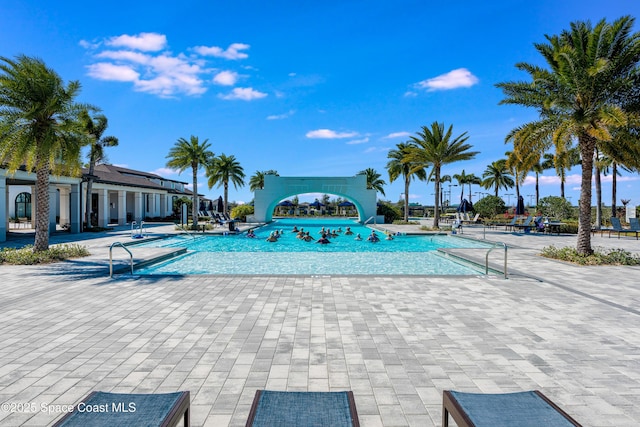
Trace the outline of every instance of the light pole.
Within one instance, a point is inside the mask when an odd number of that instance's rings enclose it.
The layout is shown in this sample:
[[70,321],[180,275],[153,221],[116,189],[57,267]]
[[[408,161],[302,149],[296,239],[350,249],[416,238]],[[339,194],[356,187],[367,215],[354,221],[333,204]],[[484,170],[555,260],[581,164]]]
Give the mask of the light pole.
[[514,195],[514,193],[508,193],[504,195],[507,196],[507,207],[508,207],[512,206],[510,204],[510,196]]
[[527,196],[531,199],[530,200],[529,206],[532,206],[533,202],[533,197],[536,195],[532,194],[528,194]]

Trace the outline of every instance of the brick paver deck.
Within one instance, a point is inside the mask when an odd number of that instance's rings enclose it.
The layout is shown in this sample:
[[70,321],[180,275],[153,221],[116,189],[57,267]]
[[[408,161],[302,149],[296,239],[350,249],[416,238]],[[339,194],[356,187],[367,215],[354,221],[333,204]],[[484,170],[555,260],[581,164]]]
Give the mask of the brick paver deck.
[[[575,244],[575,236],[544,236],[486,231],[486,239],[508,242],[510,278],[505,281],[498,276],[446,277],[251,276],[131,277],[125,274],[109,280],[106,264],[109,243],[126,238],[126,231],[104,234],[83,242],[92,250],[93,257],[47,266],[0,266],[0,401],[11,404],[0,409],[0,425],[46,426],[61,416],[56,405],[71,405],[93,390],[120,392],[161,392],[191,390],[192,426],[244,425],[256,389],[311,391],[353,390],[362,426],[441,425],[442,389],[489,393],[539,389],[586,426],[635,426],[640,424],[640,267],[578,267],[537,257],[540,246]],[[640,244],[632,238],[595,237],[594,244],[640,252]],[[464,228],[465,237],[483,237],[482,228]],[[491,262],[500,265],[502,253],[497,250]],[[16,410],[24,403],[35,404],[35,408]],[[65,235],[51,239],[70,239]]]

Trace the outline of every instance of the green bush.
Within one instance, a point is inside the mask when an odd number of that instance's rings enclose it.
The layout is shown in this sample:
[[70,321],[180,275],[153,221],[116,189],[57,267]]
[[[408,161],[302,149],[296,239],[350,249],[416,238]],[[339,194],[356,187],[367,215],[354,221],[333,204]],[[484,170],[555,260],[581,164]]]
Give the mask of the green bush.
[[245,204],[246,205],[240,205],[233,208],[231,212],[231,217],[234,219],[238,219],[243,222],[246,222],[246,218],[248,215],[252,215],[254,212],[254,206],[249,205]]
[[388,224],[392,224],[393,222],[402,218],[403,216],[400,210],[393,206],[389,204],[385,203],[381,203],[377,209],[377,215],[384,215],[384,222]]
[[555,196],[548,196],[540,199],[537,208],[540,213],[544,216],[555,218],[561,220],[563,220],[574,217],[574,210],[570,203],[566,199]]
[[75,244],[66,244],[62,245],[51,246],[47,251],[34,252],[32,244],[19,249],[13,248],[3,248],[0,252],[0,263],[20,265],[28,265],[50,263],[61,261],[72,258],[84,257],[90,255],[86,247]]
[[480,214],[480,218],[492,218],[498,215],[502,214],[506,211],[506,207],[503,199],[499,197],[493,196],[487,196],[474,203],[474,212]]
[[571,262],[581,265],[640,265],[640,256],[632,254],[630,252],[620,249],[613,249],[607,250],[595,249],[593,254],[586,256],[580,255],[575,248],[571,247],[556,248],[554,245],[549,247],[544,247],[541,252],[541,256],[554,259]]

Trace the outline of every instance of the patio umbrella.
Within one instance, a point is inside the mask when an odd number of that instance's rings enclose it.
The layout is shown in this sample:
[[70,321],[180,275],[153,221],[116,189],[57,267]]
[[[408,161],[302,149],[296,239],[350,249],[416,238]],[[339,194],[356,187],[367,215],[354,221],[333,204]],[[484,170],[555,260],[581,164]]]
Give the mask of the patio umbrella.
[[466,199],[462,199],[462,200],[457,209],[458,212],[466,212],[471,210],[470,204]]
[[277,204],[277,206],[289,207],[293,206],[293,204],[292,202],[288,200],[285,200]]
[[224,205],[223,200],[221,195],[217,200],[217,212],[222,212],[224,209]]
[[524,202],[523,196],[519,196],[518,199],[516,207],[516,215],[523,215],[525,211]]
[[212,211],[214,210],[213,203],[210,199],[208,205],[208,209],[207,210],[211,212]]
[[342,207],[352,207],[355,205],[352,202],[348,201],[343,201],[337,206]]
[[324,206],[324,204],[317,200],[316,200],[308,205],[311,207],[315,207],[314,208],[318,209],[322,206]]

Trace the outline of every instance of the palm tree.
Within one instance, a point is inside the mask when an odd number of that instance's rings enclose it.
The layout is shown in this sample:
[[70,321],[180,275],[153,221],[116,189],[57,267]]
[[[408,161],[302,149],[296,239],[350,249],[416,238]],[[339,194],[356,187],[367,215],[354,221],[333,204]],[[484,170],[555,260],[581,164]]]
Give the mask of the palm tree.
[[466,182],[469,186],[469,202],[472,202],[472,192],[471,185],[481,185],[482,181],[481,179],[474,174],[468,174],[466,178]]
[[166,158],[170,159],[167,163],[167,167],[177,169],[180,173],[190,167],[192,171],[193,194],[192,197],[192,216],[193,228],[197,227],[198,219],[198,192],[197,175],[200,168],[209,164],[215,154],[209,150],[210,146],[206,138],[201,144],[198,137],[192,135],[188,141],[184,138],[179,138],[169,152]]
[[602,144],[602,149],[604,156],[602,160],[603,172],[606,175],[611,167],[612,185],[612,216],[617,216],[617,209],[616,205],[617,195],[617,177],[619,174],[618,167],[628,172],[640,170],[640,145],[635,131],[630,128],[617,128],[612,133],[612,140]]
[[366,175],[367,189],[373,189],[381,193],[384,197],[385,193],[383,187],[387,183],[381,179],[381,174],[377,173],[376,169],[370,168],[361,171],[356,174],[359,175]]
[[268,170],[266,171],[256,171],[255,174],[250,177],[249,183],[249,187],[250,191],[254,192],[259,189],[264,189],[264,175],[271,175],[280,176],[276,170]]
[[208,186],[210,190],[216,183],[218,186],[223,185],[224,189],[223,198],[224,196],[224,212],[227,213],[228,201],[228,196],[229,182],[233,183],[235,189],[244,186],[244,181],[245,175],[243,169],[237,160],[233,155],[228,156],[223,153],[219,156],[214,158],[207,166]]
[[86,179],[87,184],[86,191],[85,221],[88,228],[91,228],[91,209],[92,205],[91,201],[92,187],[94,176],[95,165],[105,158],[104,148],[117,146],[119,141],[115,136],[102,136],[108,126],[108,121],[106,117],[101,114],[91,117],[88,111],[82,112],[82,120],[84,124],[86,133],[90,136],[91,140],[90,150],[88,154],[89,162],[89,170]]
[[514,151],[508,151],[504,154],[507,155],[505,165],[511,174],[515,179],[514,185],[516,190],[516,200],[519,200],[520,196],[520,186],[526,177],[528,170],[530,169],[529,164],[529,160],[526,158],[522,158]]
[[49,215],[50,211],[49,188],[50,173],[80,174],[80,155],[81,147],[89,142],[84,133],[79,118],[82,110],[93,107],[79,104],[74,101],[80,90],[80,82],[74,81],[65,84],[55,71],[47,67],[42,60],[21,55],[13,59],[0,56],[0,161],[11,173],[25,164],[28,171],[36,171],[36,227],[34,245],[34,251],[43,251],[49,248]]
[[589,22],[571,22],[571,29],[555,36],[545,36],[548,42],[534,45],[547,63],[548,69],[525,63],[516,64],[517,68],[531,75],[531,82],[504,82],[497,85],[506,95],[501,104],[514,104],[536,108],[540,113],[540,119],[523,126],[528,129],[524,142],[530,137],[534,140],[550,137],[556,147],[566,144],[567,139],[575,138],[580,151],[582,164],[577,252],[582,255],[594,253],[591,244],[591,185],[595,149],[598,142],[611,140],[610,128],[625,126],[629,119],[629,113],[620,107],[619,99],[630,99],[635,88],[631,79],[636,75],[640,56],[640,33],[632,34],[634,19],[628,15],[609,24],[603,19],[594,26]]
[[514,181],[512,176],[506,166],[506,159],[501,159],[491,163],[487,168],[483,174],[483,180],[481,185],[486,189],[494,188],[496,197],[498,197],[499,188],[503,188],[506,190],[514,186]]
[[409,189],[411,180],[415,177],[421,180],[426,180],[425,165],[414,163],[407,159],[409,153],[413,144],[406,142],[396,144],[396,149],[390,150],[387,157],[390,159],[386,166],[389,175],[390,183],[394,182],[401,174],[404,179],[404,221],[407,222],[409,213]]
[[435,202],[434,227],[438,228],[440,215],[439,210],[440,178],[441,169],[443,165],[474,158],[478,152],[468,151],[473,147],[465,142],[469,139],[465,132],[456,137],[452,138],[453,125],[450,126],[445,133],[444,123],[439,123],[435,120],[430,127],[422,126],[422,131],[417,133],[417,137],[413,136],[411,138],[412,142],[416,145],[411,151],[410,160],[419,163],[432,164],[431,176],[435,179]]

